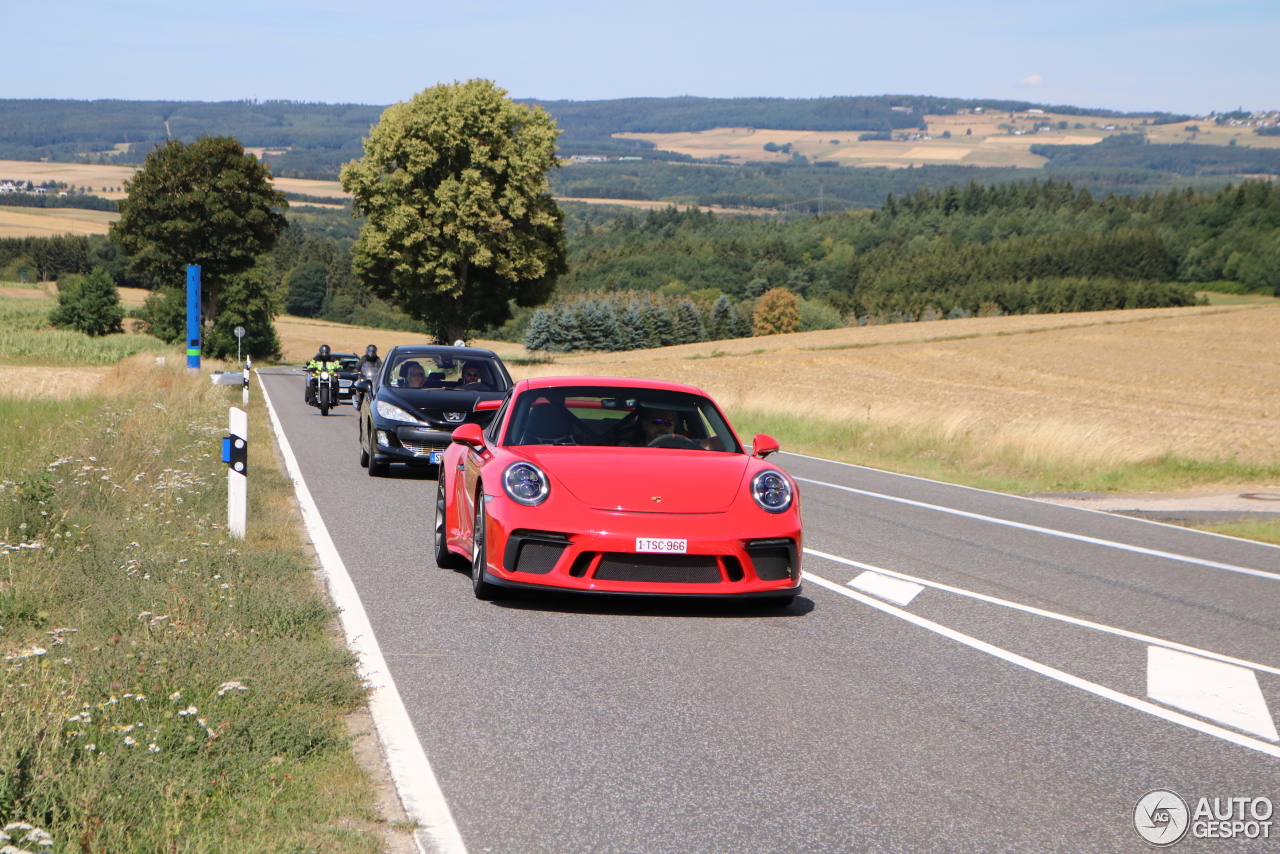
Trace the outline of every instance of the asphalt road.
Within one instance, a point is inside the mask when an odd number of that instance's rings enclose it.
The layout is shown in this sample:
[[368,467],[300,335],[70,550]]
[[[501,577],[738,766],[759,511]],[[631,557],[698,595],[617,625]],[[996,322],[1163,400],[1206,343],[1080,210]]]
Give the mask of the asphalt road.
[[[393,466],[391,477],[371,478],[359,467],[356,413],[345,405],[326,418],[303,404],[300,375],[264,372],[263,377],[316,502],[353,580],[469,852],[574,852],[1137,851],[1146,849],[1134,826],[1134,804],[1150,789],[1171,788],[1195,808],[1197,798],[1264,797],[1280,804],[1280,760],[1273,724],[1280,699],[1280,548],[785,454],[775,459],[801,482],[805,523],[806,593],[784,612],[732,603],[665,603],[539,595],[486,604],[473,598],[466,574],[436,569],[430,555],[435,480]],[[1187,836],[1178,850],[1266,850],[1279,844],[1270,840],[1198,840]],[[884,575],[862,576],[862,586],[899,585],[877,597],[848,586],[870,566],[918,580],[921,590]],[[882,597],[914,593],[901,608]]]

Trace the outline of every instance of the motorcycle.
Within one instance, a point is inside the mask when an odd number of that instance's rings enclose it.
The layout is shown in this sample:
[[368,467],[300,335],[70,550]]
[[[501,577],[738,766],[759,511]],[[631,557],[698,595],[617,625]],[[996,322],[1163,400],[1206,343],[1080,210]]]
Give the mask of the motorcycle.
[[312,389],[311,399],[320,410],[322,416],[327,416],[330,409],[339,405],[340,401],[339,391],[340,383],[336,372],[323,370],[312,372],[309,377],[308,382]]
[[[378,372],[378,366],[370,362],[362,362],[360,369],[360,379],[368,381],[371,386]],[[353,388],[352,396],[353,404],[358,411],[361,407],[363,402],[364,394],[360,391]]]

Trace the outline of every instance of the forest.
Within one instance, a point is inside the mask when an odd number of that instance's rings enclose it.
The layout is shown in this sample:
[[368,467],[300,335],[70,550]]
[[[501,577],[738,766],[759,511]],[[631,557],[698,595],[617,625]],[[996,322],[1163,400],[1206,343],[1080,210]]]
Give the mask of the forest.
[[[1251,182],[1211,192],[1186,189],[1137,197],[1113,196],[1099,198],[1068,183],[1049,180],[986,186],[975,183],[888,197],[879,210],[782,221],[724,217],[673,208],[639,217],[630,213],[601,226],[588,223],[570,245],[570,274],[561,282],[559,303],[568,306],[615,292],[690,300],[705,313],[723,296],[743,319],[754,315],[756,299],[781,288],[796,295],[819,325],[829,316],[813,309],[823,307],[846,323],[862,324],[1010,313],[1079,311],[1193,304],[1197,289],[1280,294],[1280,191],[1265,182]],[[528,311],[499,333],[514,339],[526,334],[533,317]],[[552,305],[548,312],[579,313]]]
[[1280,149],[1195,144],[1191,143],[1167,144],[1148,144],[1143,134],[1114,134],[1093,145],[1032,145],[1031,153],[1050,158],[1045,168],[1056,175],[1068,170],[1095,168],[1156,172],[1182,176],[1270,174],[1280,173]]

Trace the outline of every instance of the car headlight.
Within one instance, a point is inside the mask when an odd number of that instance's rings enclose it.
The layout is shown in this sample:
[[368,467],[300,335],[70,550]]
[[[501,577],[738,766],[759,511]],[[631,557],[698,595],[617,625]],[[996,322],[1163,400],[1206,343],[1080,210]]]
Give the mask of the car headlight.
[[544,502],[549,495],[549,482],[544,472],[535,465],[525,462],[517,462],[507,467],[502,476],[504,491],[513,501],[526,506],[535,506]]
[[375,411],[381,417],[390,420],[412,423],[420,423],[419,419],[409,413],[401,408],[385,401],[377,401]]
[[755,475],[751,482],[751,494],[758,506],[770,513],[780,513],[791,507],[793,500],[793,491],[790,483],[784,475],[774,470],[766,470]]

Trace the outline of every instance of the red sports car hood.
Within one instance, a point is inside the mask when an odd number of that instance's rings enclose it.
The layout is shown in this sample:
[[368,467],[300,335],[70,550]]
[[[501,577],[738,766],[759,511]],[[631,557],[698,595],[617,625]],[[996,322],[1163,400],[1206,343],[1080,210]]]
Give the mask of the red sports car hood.
[[554,483],[561,485],[587,506],[594,508],[657,513],[704,513],[726,510],[743,488],[744,475],[752,458],[744,454],[670,449],[633,448],[624,449],[553,446],[524,446],[519,451],[547,471]]

